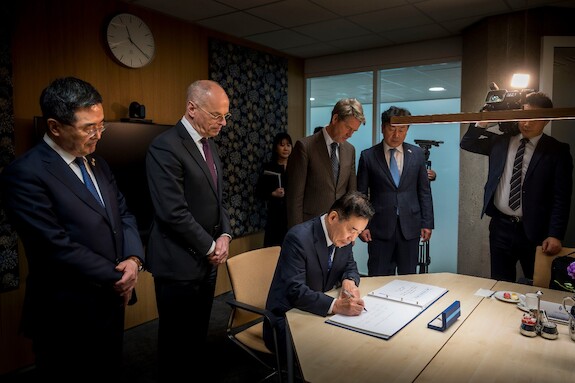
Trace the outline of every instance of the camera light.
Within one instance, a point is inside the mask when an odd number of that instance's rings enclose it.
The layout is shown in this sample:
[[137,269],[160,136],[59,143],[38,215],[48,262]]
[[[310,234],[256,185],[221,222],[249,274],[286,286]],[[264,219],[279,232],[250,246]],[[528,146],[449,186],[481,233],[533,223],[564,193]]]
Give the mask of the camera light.
[[522,89],[527,88],[529,81],[529,77],[531,77],[527,74],[521,74],[517,73],[512,75],[511,86],[516,89]]

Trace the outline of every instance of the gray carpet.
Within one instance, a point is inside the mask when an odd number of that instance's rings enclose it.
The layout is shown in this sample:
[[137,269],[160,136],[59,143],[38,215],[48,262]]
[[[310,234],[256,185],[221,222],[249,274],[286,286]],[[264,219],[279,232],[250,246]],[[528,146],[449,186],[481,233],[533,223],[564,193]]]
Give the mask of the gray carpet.
[[[227,337],[226,328],[231,309],[225,301],[231,297],[231,293],[219,295],[214,300],[208,340],[208,353],[218,356],[213,366],[207,366],[200,374],[210,376],[207,380],[199,377],[194,382],[212,382],[249,383],[259,382],[267,376],[269,371],[263,366],[235,344]],[[157,345],[157,320],[153,320],[126,331],[124,353],[125,351],[125,377],[126,381],[141,383],[157,383],[156,375],[157,363],[156,357]],[[30,368],[8,376],[0,376],[0,381],[7,383],[13,383],[36,382],[34,369]],[[270,379],[266,382],[272,383],[277,380]]]

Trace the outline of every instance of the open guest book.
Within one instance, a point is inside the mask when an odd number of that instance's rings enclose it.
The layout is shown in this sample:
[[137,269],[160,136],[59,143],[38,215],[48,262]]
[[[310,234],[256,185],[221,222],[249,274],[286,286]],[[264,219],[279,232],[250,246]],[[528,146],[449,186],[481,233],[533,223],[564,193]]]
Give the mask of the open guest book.
[[409,323],[448,291],[446,288],[425,284],[397,279],[392,281],[377,289],[368,293],[363,299],[365,303],[365,310],[358,316],[349,316],[336,314],[325,321],[327,323],[383,339],[389,339]]

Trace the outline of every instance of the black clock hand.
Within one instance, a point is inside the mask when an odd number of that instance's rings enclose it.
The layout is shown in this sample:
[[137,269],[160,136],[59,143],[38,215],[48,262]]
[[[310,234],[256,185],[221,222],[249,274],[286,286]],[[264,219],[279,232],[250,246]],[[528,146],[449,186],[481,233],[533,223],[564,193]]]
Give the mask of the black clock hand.
[[133,45],[133,42],[131,36],[130,31],[127,25],[124,25],[126,29],[128,37],[128,39]]
[[132,40],[131,36],[130,31],[127,25],[125,25],[126,31],[127,29],[128,39],[132,45],[134,45],[147,59],[151,58]]
[[132,42],[133,45],[148,59],[151,58],[143,51],[142,51],[138,45]]

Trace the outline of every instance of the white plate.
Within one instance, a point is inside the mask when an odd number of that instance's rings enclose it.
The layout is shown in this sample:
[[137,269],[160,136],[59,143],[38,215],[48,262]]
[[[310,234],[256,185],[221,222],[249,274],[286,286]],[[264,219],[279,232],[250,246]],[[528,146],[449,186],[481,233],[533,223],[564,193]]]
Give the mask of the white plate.
[[530,310],[520,302],[518,303],[517,304],[518,309],[519,309],[526,312],[530,312]]
[[[493,296],[497,299],[501,301],[512,303],[516,303],[520,302],[520,298],[522,294],[516,293],[518,292],[508,291],[496,291]],[[517,297],[517,299],[505,298],[503,294],[507,292],[511,295],[515,294]]]

